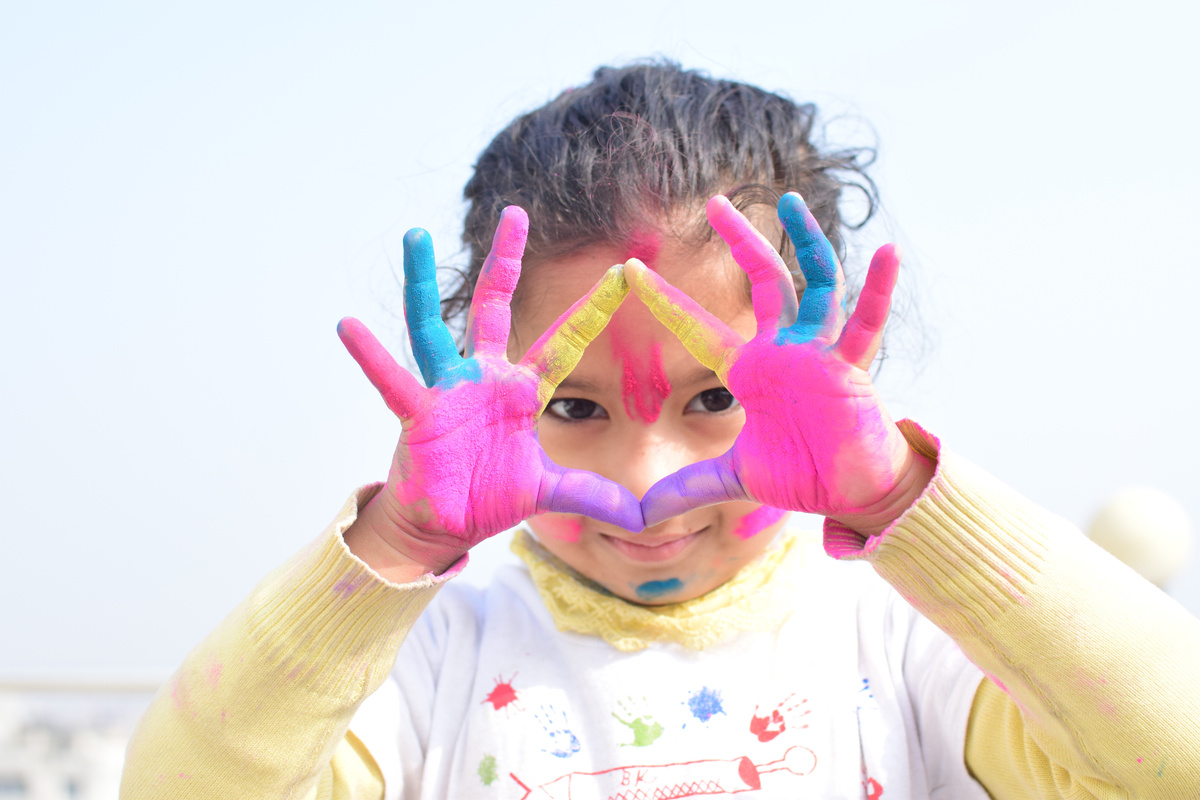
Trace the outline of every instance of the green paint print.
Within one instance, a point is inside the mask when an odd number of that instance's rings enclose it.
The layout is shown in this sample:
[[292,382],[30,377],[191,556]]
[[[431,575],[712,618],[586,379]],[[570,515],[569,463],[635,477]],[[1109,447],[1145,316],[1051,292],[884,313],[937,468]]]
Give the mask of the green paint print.
[[[623,719],[614,711],[612,715],[617,721],[626,726],[633,732],[634,738],[633,742],[623,743],[622,746],[645,747],[655,742],[663,733],[663,726],[653,719],[649,713],[638,714],[624,701],[619,704],[621,712],[631,719]],[[642,704],[646,703],[643,698]]]
[[480,763],[477,770],[478,775],[481,781],[485,786],[489,786],[497,780],[498,775],[495,757],[489,754],[485,754]]

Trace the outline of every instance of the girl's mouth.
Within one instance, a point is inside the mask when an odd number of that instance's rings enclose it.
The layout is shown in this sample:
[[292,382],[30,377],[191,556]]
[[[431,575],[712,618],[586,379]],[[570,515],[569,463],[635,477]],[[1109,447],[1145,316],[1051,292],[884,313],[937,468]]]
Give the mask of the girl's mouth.
[[605,534],[604,538],[620,553],[631,560],[641,562],[660,562],[667,561],[675,557],[685,550],[698,536],[703,531],[698,531],[686,535],[670,538],[649,539],[644,543],[627,540]]

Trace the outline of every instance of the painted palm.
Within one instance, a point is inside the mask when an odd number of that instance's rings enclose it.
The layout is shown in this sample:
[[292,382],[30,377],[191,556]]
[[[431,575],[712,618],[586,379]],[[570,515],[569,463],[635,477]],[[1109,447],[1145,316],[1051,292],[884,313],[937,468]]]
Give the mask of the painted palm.
[[708,220],[730,247],[734,259],[750,277],[758,333],[749,342],[636,260],[626,263],[626,276],[635,293],[701,363],[713,370],[745,408],[746,423],[732,448],[720,457],[691,465],[657,482],[641,501],[648,526],[693,508],[731,500],[753,500],[774,507],[838,517],[866,513],[885,500],[910,454],[906,443],[880,401],[867,371],[878,349],[899,267],[898,249],[888,244],[876,252],[853,315],[846,319],[844,274],[834,251],[799,195],[790,192],[779,202],[779,216],[793,244],[807,285],[799,300],[790,274],[776,249],[722,195],[712,199],[707,206]]
[[628,490],[591,472],[564,469],[548,459],[536,436],[537,419],[558,385],[576,365],[585,347],[599,334],[629,291],[621,267],[613,267],[585,296],[563,314],[515,365],[506,356],[511,318],[510,303],[517,283],[528,227],[525,211],[511,206],[503,214],[472,299],[464,355],[460,355],[440,316],[433,250],[428,233],[416,228],[404,238],[405,315],[414,354],[426,385],[403,369],[360,321],[347,317],[339,325],[340,338],[393,412],[401,419],[403,430],[384,492],[401,550],[427,563],[451,563],[471,546],[537,513],[553,511],[581,514],[637,531],[643,527],[639,502]]

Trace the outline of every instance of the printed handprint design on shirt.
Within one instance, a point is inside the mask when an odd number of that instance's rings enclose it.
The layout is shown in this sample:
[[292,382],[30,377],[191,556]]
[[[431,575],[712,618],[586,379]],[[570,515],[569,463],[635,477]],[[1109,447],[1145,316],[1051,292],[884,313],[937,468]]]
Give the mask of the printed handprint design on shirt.
[[[770,742],[788,729],[788,718],[794,719],[808,715],[810,711],[803,707],[808,703],[806,699],[787,705],[796,696],[792,694],[785,698],[766,714],[759,716],[759,708],[757,704],[749,724],[750,733],[754,734],[760,742]],[[804,728],[808,725],[801,725],[800,728]]]
[[645,747],[654,743],[663,733],[663,726],[652,718],[647,708],[642,714],[646,706],[646,698],[636,701],[631,697],[618,703],[618,709],[621,713],[613,712],[612,716],[620,723],[632,731],[634,738],[633,742],[624,742],[622,746]]
[[535,720],[540,724],[545,735],[543,751],[559,758],[568,758],[581,750],[581,744],[577,736],[569,729],[566,713],[551,707],[542,706],[535,714]]

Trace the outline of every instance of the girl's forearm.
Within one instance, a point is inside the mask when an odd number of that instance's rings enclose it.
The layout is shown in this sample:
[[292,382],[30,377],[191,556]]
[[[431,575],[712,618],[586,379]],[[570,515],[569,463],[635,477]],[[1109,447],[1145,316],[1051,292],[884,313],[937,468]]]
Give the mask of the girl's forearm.
[[[904,424],[909,441],[938,460],[938,472],[920,501],[883,535],[859,542],[857,557],[867,559],[917,610],[947,632],[1007,697],[985,686],[977,700],[968,743],[968,764],[996,798],[1057,796],[1069,784],[1068,796],[1191,797],[1200,782],[1200,750],[1194,721],[1200,717],[1200,689],[1193,678],[1200,659],[1200,622],[1165,594],[1093,544],[1069,523],[1043,510],[953,454],[937,454],[935,441],[909,423]],[[826,550],[849,553],[852,534],[827,525]]]
[[349,551],[341,537],[356,519],[357,508],[372,496],[376,487],[368,487],[351,499],[328,531],[268,577],[187,658],[175,675],[163,686],[140,722],[130,743],[121,790],[123,800],[150,798],[221,798],[305,796],[316,786],[372,783],[377,770],[362,748],[347,744],[346,731],[358,705],[386,679],[402,641],[445,578],[426,575],[403,586],[388,584]]

